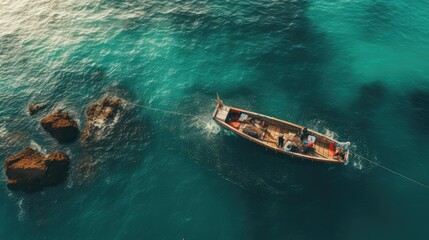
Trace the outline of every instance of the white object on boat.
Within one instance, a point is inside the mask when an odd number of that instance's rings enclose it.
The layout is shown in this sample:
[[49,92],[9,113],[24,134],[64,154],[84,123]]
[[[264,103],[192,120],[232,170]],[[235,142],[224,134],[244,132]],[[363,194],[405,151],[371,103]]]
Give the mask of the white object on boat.
[[245,121],[248,117],[248,115],[244,113],[241,113],[241,114],[238,121],[240,122]]
[[292,142],[291,141],[287,141],[284,147],[284,150],[289,151],[291,151],[292,147]]
[[309,135],[308,137],[308,141],[311,142],[315,143],[316,139],[316,137],[312,135]]

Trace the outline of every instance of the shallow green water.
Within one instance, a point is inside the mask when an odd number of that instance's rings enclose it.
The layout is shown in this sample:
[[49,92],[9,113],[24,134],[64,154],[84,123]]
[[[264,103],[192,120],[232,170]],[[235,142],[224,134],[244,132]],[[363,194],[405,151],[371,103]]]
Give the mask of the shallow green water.
[[[4,184],[0,184],[0,239],[386,239],[428,239],[429,193],[425,189],[354,157],[347,166],[306,162],[268,152],[225,131],[209,119],[217,92],[229,104],[291,121],[353,143],[353,151],[429,185],[429,150],[423,145],[429,133],[429,2],[425,0],[399,1],[267,1],[128,1],[110,0],[82,1],[7,0],[0,3],[0,160],[30,145],[40,147],[42,151],[64,150],[72,157],[72,168],[67,182],[32,195],[9,191]],[[39,125],[40,118],[53,108],[66,108],[84,126],[86,106],[106,94],[123,96],[131,103],[196,115],[192,118],[181,117],[132,106],[122,118],[123,130],[109,133],[106,141],[97,145],[89,153],[77,143],[59,145]],[[32,117],[27,116],[26,107],[29,101],[50,103],[47,109]]]

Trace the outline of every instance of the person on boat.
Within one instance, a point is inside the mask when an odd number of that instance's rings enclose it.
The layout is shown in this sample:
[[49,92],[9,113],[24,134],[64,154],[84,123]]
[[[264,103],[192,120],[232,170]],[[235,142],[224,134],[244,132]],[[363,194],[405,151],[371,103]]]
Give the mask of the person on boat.
[[303,128],[301,132],[300,133],[300,140],[303,141],[308,138],[309,133],[308,132],[307,128]]
[[307,153],[313,148],[314,144],[314,143],[310,141],[304,140],[303,143],[303,153]]
[[339,142],[336,147],[336,151],[338,152],[340,151],[345,152],[349,149],[350,145],[350,142]]
[[344,159],[345,153],[349,150],[350,144],[350,142],[347,142],[343,143],[339,142],[336,147],[336,150],[334,156],[338,156],[342,158],[343,159]]
[[278,146],[279,148],[283,148],[284,143],[284,139],[283,135],[280,135],[278,139]]

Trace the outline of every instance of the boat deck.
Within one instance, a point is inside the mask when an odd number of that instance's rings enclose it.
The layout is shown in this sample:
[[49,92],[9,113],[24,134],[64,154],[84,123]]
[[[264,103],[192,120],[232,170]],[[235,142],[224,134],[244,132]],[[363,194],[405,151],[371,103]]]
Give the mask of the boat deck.
[[[348,154],[345,159],[337,159],[334,155],[335,146],[339,142],[335,140],[312,130],[308,130],[309,135],[316,138],[312,150],[307,153],[303,153],[303,144],[298,135],[303,127],[298,125],[281,120],[245,110],[222,105],[223,106],[218,107],[213,114],[213,118],[221,124],[245,138],[271,149],[280,152],[290,155],[312,160],[316,160],[330,162],[347,162]],[[285,143],[289,141],[294,142],[298,147],[298,151],[289,151],[282,148],[278,148],[278,139],[281,134],[285,140]],[[235,117],[239,116],[240,120],[234,120],[233,116],[228,114],[235,114]],[[241,118],[242,114],[246,114],[248,117]]]
[[[297,135],[297,132],[291,129],[286,126],[279,126],[270,124],[265,131],[262,140],[266,144],[276,149],[278,144],[278,139],[280,135],[283,135],[285,142],[290,141],[297,143],[298,146],[302,143]],[[316,141],[314,144],[314,151],[309,153],[309,155],[327,157],[325,158],[333,157],[333,155],[329,153],[329,143],[322,141]],[[251,125],[247,123],[242,123],[238,129],[242,133],[246,125]]]

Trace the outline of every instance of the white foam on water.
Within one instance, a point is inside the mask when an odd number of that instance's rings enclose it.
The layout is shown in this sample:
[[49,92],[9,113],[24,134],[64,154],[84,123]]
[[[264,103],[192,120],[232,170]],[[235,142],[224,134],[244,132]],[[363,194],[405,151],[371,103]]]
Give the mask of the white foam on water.
[[[371,164],[368,160],[362,159],[365,158],[369,159],[369,160],[377,163],[378,161],[377,156],[374,155],[369,153],[367,145],[363,142],[358,141],[355,143],[351,140],[350,153],[349,162],[353,169],[360,170],[358,171],[365,172],[377,166],[373,165],[375,164]],[[357,151],[357,150],[359,146],[360,151]]]
[[[0,124],[0,138],[5,139],[8,133],[7,129],[4,125],[3,123],[1,126]],[[2,146],[4,145],[0,143],[0,146]]]
[[24,206],[23,200],[25,199],[21,198],[17,201],[18,211],[18,215],[17,213],[18,221],[22,222],[22,220],[23,222],[26,216],[26,212]]
[[[114,127],[120,120],[122,116],[121,117],[121,113],[119,113],[115,115],[115,117],[111,120],[113,121],[107,121],[99,116],[98,118],[94,119],[93,124],[94,129],[92,130],[95,130],[93,134],[95,140],[100,140],[104,137],[108,135]],[[124,103],[127,104],[127,102]]]
[[205,129],[208,132],[212,134],[217,134],[219,133],[221,129],[220,127],[214,120],[210,119],[205,126],[204,130]]
[[323,121],[318,119],[314,119],[309,121],[308,122],[305,126],[309,128],[318,132],[322,132],[322,129],[328,129],[325,126],[327,125],[326,122]]
[[352,167],[358,169],[358,170],[362,170],[363,168],[362,160],[357,160],[359,161],[353,161],[351,165]]
[[37,143],[33,140],[31,140],[30,144],[30,148],[31,147],[44,154],[46,154],[46,150],[45,150]]
[[336,139],[338,139],[338,134],[333,131],[330,130],[326,128],[325,131],[324,135],[331,138]]
[[212,119],[205,118],[197,116],[198,117],[194,118],[195,122],[193,124],[196,128],[200,129],[207,136],[212,136],[218,134],[221,130],[220,126]]
[[311,129],[323,134],[324,135],[331,138],[335,139],[339,139],[339,134],[331,130],[327,127],[328,124],[324,121],[316,119],[315,119],[308,121],[308,127]]
[[55,106],[53,112],[60,110],[62,110],[67,109],[67,104],[64,102],[58,102]]
[[116,115],[113,120],[111,124],[109,125],[113,126],[117,124],[118,123],[121,116],[121,114],[120,113],[116,114]]
[[66,188],[70,189],[74,186],[74,182],[72,177],[68,177],[67,180],[66,184]]
[[7,131],[6,127],[5,127],[3,123],[1,126],[0,124],[0,137],[2,138],[6,137]]

